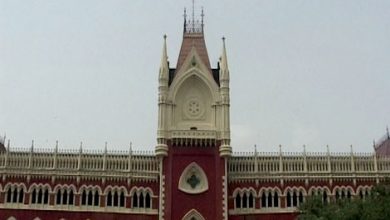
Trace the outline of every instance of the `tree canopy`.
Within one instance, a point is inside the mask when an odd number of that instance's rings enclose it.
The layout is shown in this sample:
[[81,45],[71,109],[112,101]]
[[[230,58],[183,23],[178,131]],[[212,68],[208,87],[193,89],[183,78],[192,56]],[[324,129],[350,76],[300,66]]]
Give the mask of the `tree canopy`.
[[344,199],[329,203],[324,203],[320,196],[313,196],[308,198],[299,208],[301,213],[298,218],[300,220],[368,220],[386,220],[390,219],[390,185],[388,182],[375,186],[372,190],[370,195],[364,199],[358,198],[348,199]]

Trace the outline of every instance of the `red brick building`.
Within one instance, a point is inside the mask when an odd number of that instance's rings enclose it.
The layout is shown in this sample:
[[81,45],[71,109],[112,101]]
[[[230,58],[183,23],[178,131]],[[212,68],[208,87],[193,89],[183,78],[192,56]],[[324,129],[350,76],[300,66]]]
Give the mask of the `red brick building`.
[[222,53],[217,67],[211,67],[205,42],[203,20],[199,22],[184,20],[183,39],[176,68],[169,67],[165,36],[159,75],[158,102],[159,114],[156,152],[133,152],[131,148],[127,151],[84,151],[81,144],[79,149],[71,151],[58,148],[58,144],[52,149],[35,149],[33,143],[30,149],[18,149],[7,145],[5,149],[3,140],[0,145],[0,219],[9,220],[95,220],[99,219],[120,220],[130,219],[139,220],[204,220],[229,219],[233,220],[256,219],[294,219],[297,214],[297,206],[313,195],[320,195],[325,204],[340,199],[363,199],[369,194],[372,187],[390,175],[390,157],[388,157],[390,138],[388,134],[375,148],[379,152],[363,153],[356,153],[351,150],[349,153],[332,153],[328,150],[323,153],[302,151],[291,153],[280,151],[276,153],[259,152],[233,153],[230,144],[230,97],[229,84],[230,80],[225,42],[223,38]]

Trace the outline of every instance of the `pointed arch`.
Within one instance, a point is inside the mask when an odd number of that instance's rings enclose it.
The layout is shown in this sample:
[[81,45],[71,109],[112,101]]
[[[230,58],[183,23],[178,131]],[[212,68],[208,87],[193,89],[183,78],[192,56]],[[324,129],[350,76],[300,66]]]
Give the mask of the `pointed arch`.
[[193,194],[199,194],[207,191],[209,187],[208,182],[207,176],[203,169],[195,162],[193,162],[190,164],[183,170],[179,180],[178,186],[179,190],[180,190],[186,193]]
[[197,210],[193,209],[186,213],[182,219],[183,220],[194,220],[192,219],[199,220],[205,220],[205,219]]

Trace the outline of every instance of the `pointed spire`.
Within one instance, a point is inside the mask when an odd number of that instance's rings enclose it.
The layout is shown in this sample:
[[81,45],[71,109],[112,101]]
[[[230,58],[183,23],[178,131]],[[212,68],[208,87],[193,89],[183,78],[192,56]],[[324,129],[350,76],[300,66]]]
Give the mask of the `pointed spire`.
[[201,21],[202,33],[204,30],[204,10],[202,6],[201,13]]
[[257,155],[257,145],[255,143],[254,148],[255,155]]
[[193,29],[195,29],[195,25],[194,27],[195,23],[195,2],[196,1],[192,0],[192,23]]
[[104,154],[107,154],[107,140],[105,143]]
[[168,70],[169,72],[168,61],[167,48],[166,41],[167,35],[164,35],[164,40],[162,54],[160,68],[160,79],[168,79]]
[[32,144],[30,150],[32,152],[33,152],[34,146],[34,140],[32,140]]
[[226,38],[224,37],[222,37],[223,44],[222,53],[220,61],[220,67],[221,71],[220,75],[220,79],[229,79],[229,73],[227,57],[225,41]]
[[55,151],[56,154],[58,151],[58,140],[56,140]]
[[327,155],[330,155],[330,152],[329,145],[326,145]]
[[82,154],[83,150],[82,151],[83,146],[83,142],[81,140],[80,144],[79,153]]

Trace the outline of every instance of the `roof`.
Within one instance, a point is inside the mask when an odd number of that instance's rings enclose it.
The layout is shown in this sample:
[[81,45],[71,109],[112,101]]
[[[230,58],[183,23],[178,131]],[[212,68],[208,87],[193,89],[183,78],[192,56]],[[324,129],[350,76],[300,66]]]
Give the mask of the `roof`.
[[390,156],[390,136],[388,133],[384,138],[383,137],[377,145],[375,145],[375,151],[377,155],[384,156]]
[[194,47],[201,60],[205,66],[209,69],[211,74],[211,68],[207,50],[206,46],[203,32],[198,32],[200,33],[184,33],[183,38],[183,39],[180,51],[176,68],[176,72],[175,74],[179,71],[188,55],[190,54],[192,48]]

